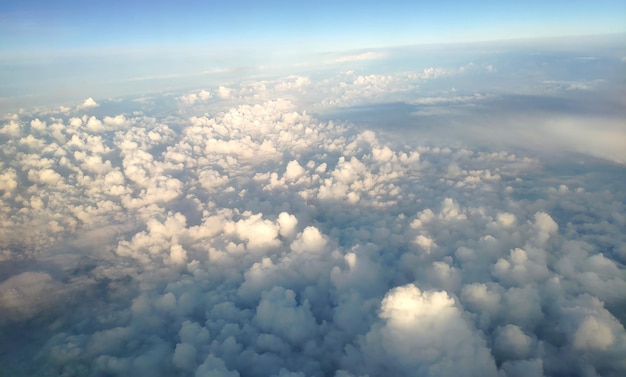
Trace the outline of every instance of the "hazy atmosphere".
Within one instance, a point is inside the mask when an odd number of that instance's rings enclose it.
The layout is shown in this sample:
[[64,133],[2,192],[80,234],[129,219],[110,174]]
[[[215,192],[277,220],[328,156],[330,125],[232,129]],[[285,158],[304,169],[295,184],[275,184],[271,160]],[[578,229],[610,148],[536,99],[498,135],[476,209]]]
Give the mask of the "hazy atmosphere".
[[355,377],[396,376],[593,377],[626,375],[626,59],[626,5],[623,1],[476,2],[369,1],[269,2],[19,1],[0,3],[0,376]]

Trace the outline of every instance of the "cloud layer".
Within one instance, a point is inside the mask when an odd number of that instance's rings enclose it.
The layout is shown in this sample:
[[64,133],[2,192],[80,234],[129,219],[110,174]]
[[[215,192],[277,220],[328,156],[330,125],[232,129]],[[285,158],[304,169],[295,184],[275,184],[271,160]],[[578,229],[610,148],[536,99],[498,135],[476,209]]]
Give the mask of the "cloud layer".
[[[624,322],[626,244],[623,190],[609,190],[603,182],[624,189],[613,174],[624,174],[623,166],[578,155],[581,164],[572,163],[569,155],[548,160],[532,151],[480,148],[474,145],[421,143],[418,138],[392,142],[394,131],[375,131],[349,123],[324,120],[306,111],[344,104],[363,104],[408,92],[432,80],[442,80],[475,69],[481,76],[495,70],[468,66],[462,69],[428,69],[400,75],[341,73],[333,79],[346,84],[335,86],[303,76],[226,85],[165,98],[178,110],[166,114],[111,110],[104,101],[90,99],[66,112],[24,114],[7,117],[0,128],[2,155],[0,179],[0,366],[11,375],[105,376],[442,376],[618,376],[626,374],[626,334]],[[312,89],[317,85],[327,89],[322,95]],[[448,101],[462,102],[469,97],[451,97]]]

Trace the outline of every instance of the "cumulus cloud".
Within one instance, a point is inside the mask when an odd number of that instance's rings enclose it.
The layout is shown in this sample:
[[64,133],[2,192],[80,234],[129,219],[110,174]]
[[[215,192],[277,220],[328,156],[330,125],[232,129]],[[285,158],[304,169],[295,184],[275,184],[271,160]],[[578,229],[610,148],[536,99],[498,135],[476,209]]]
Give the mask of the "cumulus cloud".
[[404,286],[396,287],[388,292],[381,302],[380,317],[385,324],[375,326],[365,337],[365,350],[367,359],[381,363],[382,370],[395,370],[401,374],[412,374],[422,376],[453,376],[461,371],[466,376],[497,376],[497,370],[495,362],[482,337],[462,316],[462,312],[455,307],[455,301],[444,291],[423,292],[413,284]]
[[204,89],[196,93],[190,93],[179,97],[180,100],[183,104],[188,105],[193,105],[198,102],[205,102],[212,98],[213,97],[212,93]]
[[76,107],[79,109],[87,109],[97,107],[100,105],[91,97],[89,97],[81,104]]
[[301,90],[305,88],[311,84],[311,80],[307,77],[303,76],[291,76],[282,81],[275,85],[276,90],[281,91],[293,90],[294,89]]
[[0,130],[0,363],[8,375],[299,376],[556,376],[624,376],[626,337],[623,303],[626,299],[624,217],[623,165],[557,150],[550,156],[497,144],[487,147],[455,142],[435,144],[403,133],[397,142],[398,128],[372,130],[357,121],[335,121],[326,108],[405,98],[407,106],[475,107],[481,96],[426,89],[421,101],[413,95],[424,86],[491,69],[481,62],[470,69],[417,68],[410,72],[340,72],[324,78],[300,75],[240,83],[159,98],[178,113],[150,113],[148,103],[132,102],[143,111],[83,107],[63,113],[36,112],[5,117]]
[[232,89],[224,86],[219,86],[217,90],[217,92],[218,96],[222,99],[228,99],[231,97],[232,93]]

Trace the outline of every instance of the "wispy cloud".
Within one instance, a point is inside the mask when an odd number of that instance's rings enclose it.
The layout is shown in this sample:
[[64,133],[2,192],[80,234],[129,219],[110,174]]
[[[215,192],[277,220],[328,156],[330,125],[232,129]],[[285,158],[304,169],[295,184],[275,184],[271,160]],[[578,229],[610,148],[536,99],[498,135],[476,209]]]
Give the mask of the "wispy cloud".
[[344,55],[337,58],[332,62],[338,63],[353,62],[372,60],[381,59],[386,57],[387,53],[383,52],[379,52],[367,51],[369,52],[364,52],[356,54]]

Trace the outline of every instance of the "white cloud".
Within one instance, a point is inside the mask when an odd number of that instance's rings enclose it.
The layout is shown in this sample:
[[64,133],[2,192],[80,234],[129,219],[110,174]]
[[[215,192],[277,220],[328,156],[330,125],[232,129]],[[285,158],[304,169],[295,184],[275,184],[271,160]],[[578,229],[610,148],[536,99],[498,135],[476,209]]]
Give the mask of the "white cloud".
[[311,80],[307,77],[301,76],[291,76],[282,81],[275,85],[275,89],[279,91],[284,91],[296,89],[296,90],[300,90],[312,84]]
[[19,123],[14,120],[10,120],[9,122],[4,124],[0,129],[0,133],[9,136],[13,137],[17,137],[20,135],[21,131],[21,127]]
[[298,222],[297,218],[293,215],[289,214],[285,212],[281,212],[278,218],[278,222],[280,227],[280,234],[284,237],[291,237],[294,233]]
[[190,93],[186,95],[180,96],[179,98],[182,103],[186,105],[193,105],[198,102],[205,102],[212,98],[213,97],[212,93],[204,89],[196,93]]
[[305,169],[295,160],[291,160],[287,165],[286,170],[283,176],[285,179],[289,180],[293,180],[298,178],[304,174],[305,174]]
[[[366,346],[371,350],[368,356],[376,360],[383,355],[387,358],[379,361],[388,368],[398,368],[400,372],[424,375],[451,376],[462,370],[465,375],[497,376],[497,369],[494,360],[481,336],[463,319],[462,314],[455,306],[454,300],[445,291],[423,292],[414,285],[408,285],[395,288],[388,293],[382,301],[380,317],[384,320],[384,324],[373,329],[365,338]],[[399,367],[393,365],[398,363]]]
[[326,246],[327,242],[321,233],[315,226],[309,226],[304,229],[302,233],[298,235],[295,241],[291,245],[291,249],[296,252],[300,253],[315,252],[323,251],[324,247]]
[[230,99],[232,94],[232,89],[224,86],[219,86],[217,92],[218,96],[222,99]]
[[42,132],[44,131],[46,127],[46,123],[38,119],[35,119],[31,121],[30,126],[31,124],[31,129],[36,131],[38,132]]
[[7,198],[11,196],[13,192],[18,186],[17,174],[15,170],[12,168],[0,173],[0,191],[2,191],[3,197]]
[[78,109],[86,109],[98,107],[100,105],[91,97],[90,97],[86,99],[81,105],[77,106]]
[[357,54],[345,55],[337,58],[334,62],[338,63],[342,63],[359,61],[363,61],[381,59],[387,56],[387,54],[382,52],[377,52],[370,51]]
[[226,232],[232,232],[237,235],[237,237],[245,242],[246,249],[250,251],[262,251],[268,249],[277,247],[280,243],[278,239],[279,227],[271,221],[262,219],[262,214],[257,214],[238,221],[236,223],[227,225]]

